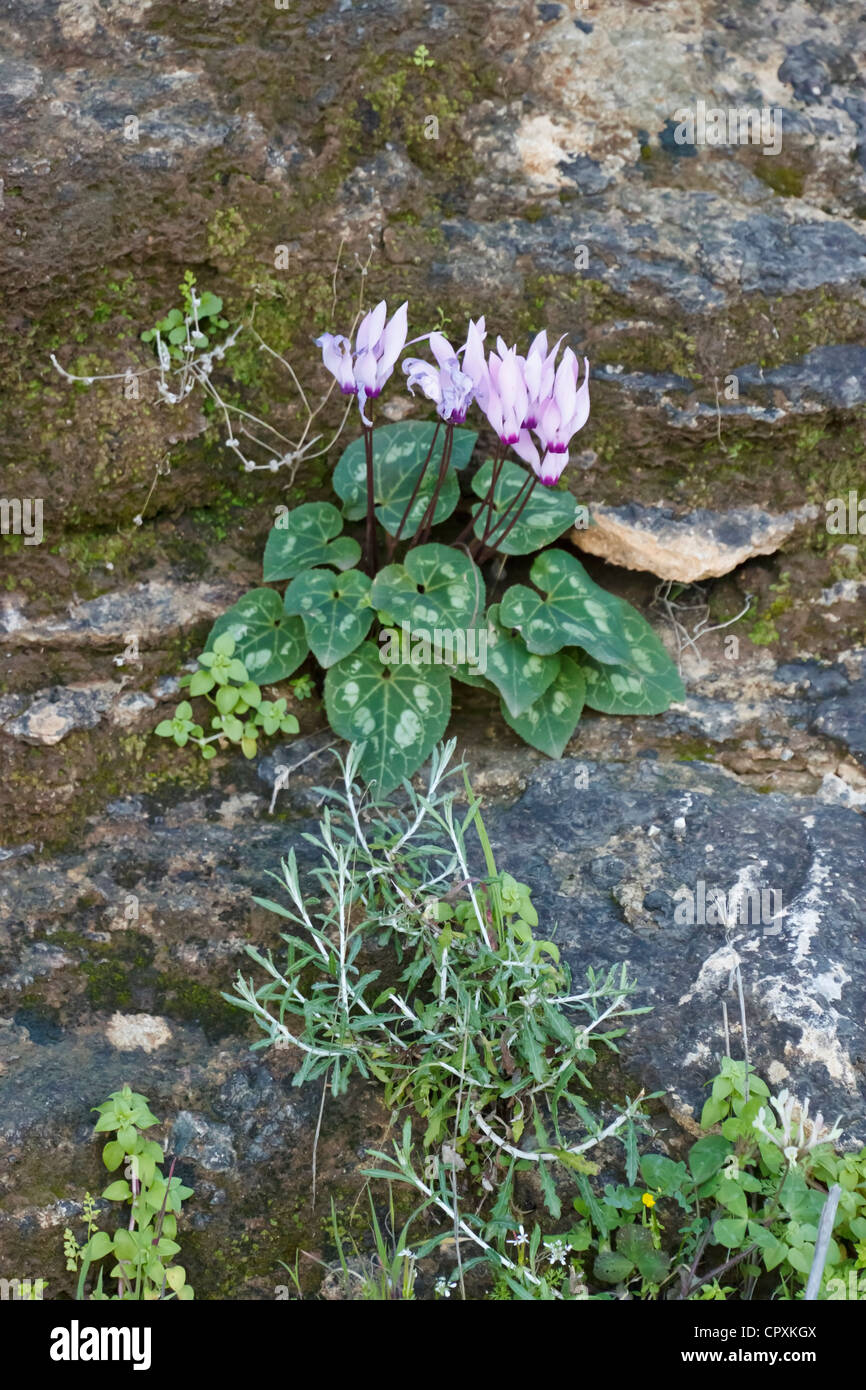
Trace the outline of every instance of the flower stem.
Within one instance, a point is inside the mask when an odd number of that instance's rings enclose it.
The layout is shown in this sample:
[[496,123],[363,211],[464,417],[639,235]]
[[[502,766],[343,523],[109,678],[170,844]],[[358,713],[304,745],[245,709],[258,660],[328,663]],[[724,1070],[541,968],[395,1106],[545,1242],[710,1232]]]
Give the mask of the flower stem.
[[[511,507],[520,499],[517,509],[508,525],[495,541],[486,536],[481,539],[481,552],[477,558],[479,563],[485,563],[496,550],[500,547],[520,518],[528,503],[538,482],[537,475],[532,475],[527,484],[523,484]],[[494,532],[506,517],[501,517],[493,528]]]
[[454,426],[450,422],[447,427],[439,471],[434,489],[410,549],[426,541],[433,523],[440,493],[445,480],[450,463],[452,451]]
[[495,489],[504,460],[505,452],[505,445],[500,447],[493,461],[493,468],[490,485],[476,512],[472,514],[467,524],[455,541],[454,545],[460,545],[465,542],[472,532],[476,522],[486,510],[491,511],[494,499]]
[[420,473],[395,535],[388,538],[387,544],[389,561],[392,556],[401,536],[413,506],[417,497],[431,459],[441,425],[441,419],[437,419],[436,425],[429,449]]
[[373,468],[373,428],[364,426],[364,432],[366,467],[366,486],[367,498],[365,548],[365,566],[370,577],[374,577],[378,567],[378,562],[375,521],[374,473]]

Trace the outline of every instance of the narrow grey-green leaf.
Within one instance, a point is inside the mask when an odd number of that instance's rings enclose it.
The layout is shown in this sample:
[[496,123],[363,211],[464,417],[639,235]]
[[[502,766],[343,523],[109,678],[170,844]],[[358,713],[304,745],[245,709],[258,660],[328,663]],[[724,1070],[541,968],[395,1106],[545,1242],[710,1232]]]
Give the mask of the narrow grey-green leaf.
[[365,574],[353,569],[339,575],[328,569],[312,569],[296,577],[287,588],[284,599],[285,613],[301,617],[311,651],[323,667],[329,667],[353,651],[365,637],[373,620],[373,610],[370,604],[371,581]]

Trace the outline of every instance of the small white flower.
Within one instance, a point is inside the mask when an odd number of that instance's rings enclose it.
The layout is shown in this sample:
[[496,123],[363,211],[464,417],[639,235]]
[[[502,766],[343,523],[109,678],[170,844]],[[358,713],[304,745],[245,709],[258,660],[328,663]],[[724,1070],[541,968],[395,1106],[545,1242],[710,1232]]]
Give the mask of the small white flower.
[[549,1241],[545,1241],[545,1246],[550,1265],[565,1265],[568,1253],[572,1250],[572,1246],[568,1243],[560,1239],[556,1239]]
[[139,514],[133,518],[133,523],[135,526],[139,526],[143,525],[143,517]]
[[515,1246],[520,1247],[528,1243],[529,1238],[524,1229],[524,1228],[521,1222],[514,1238],[509,1239],[507,1243]]

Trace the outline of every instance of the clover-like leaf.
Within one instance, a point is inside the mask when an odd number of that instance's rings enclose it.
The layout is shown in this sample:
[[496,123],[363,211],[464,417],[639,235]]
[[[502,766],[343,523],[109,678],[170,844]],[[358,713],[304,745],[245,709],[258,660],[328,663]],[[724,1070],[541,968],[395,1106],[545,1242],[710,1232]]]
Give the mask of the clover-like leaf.
[[[492,515],[484,507],[474,524],[474,533],[480,541],[489,522],[490,527],[486,544],[506,555],[519,555],[533,553],[555,541],[575,524],[575,504],[573,496],[568,492],[536,486],[521,510],[521,497],[525,499],[532,475],[525,469],[506,459],[501,467],[494,492]],[[480,499],[486,496],[492,479],[493,461],[488,459],[473,477],[472,489]]]
[[[396,535],[428,455],[437,428],[433,422],[405,421],[376,428],[373,437],[373,476],[377,518],[389,534]],[[347,446],[333,474],[334,489],[343,501],[343,512],[348,520],[360,520],[366,512],[366,457],[363,437]],[[453,513],[459,501],[459,486],[455,471],[468,465],[477,436],[472,430],[454,429],[451,457],[435,508],[434,523],[441,522]],[[446,431],[440,428],[432,454],[402,532],[404,538],[409,539],[415,534],[426,511],[437,481]]]
[[343,528],[343,519],[335,505],[325,502],[305,503],[281,515],[268,535],[263,559],[263,578],[267,582],[289,579],[306,570],[318,566],[332,566],[338,570],[346,570],[357,564],[361,554],[360,546],[353,538],[339,535]]
[[536,559],[530,571],[531,582],[548,595],[545,599],[525,585],[515,585],[508,589],[502,599],[502,620],[507,626],[519,629],[530,651],[545,655],[560,651],[564,646],[579,646],[600,662],[630,664],[630,645],[621,630],[622,615],[621,601],[593,582],[579,561],[567,552],[556,549],[545,552]]
[[561,659],[557,656],[543,656],[530,652],[521,636],[512,632],[501,621],[501,605],[490,605],[487,616],[486,651],[483,656],[479,653],[478,671],[497,688],[510,714],[519,717],[551,686],[559,671]]
[[419,768],[446,730],[450,712],[450,679],[442,666],[407,664],[387,665],[382,662],[379,648],[373,642],[364,642],[358,649],[329,669],[325,681],[325,703],[329,722],[336,733],[350,741],[365,743],[360,763],[360,773],[386,795]]
[[339,575],[328,569],[312,569],[296,577],[287,588],[284,598],[285,613],[301,617],[310,649],[323,667],[329,667],[353,651],[365,637],[373,620],[373,610],[370,604],[371,580],[358,570],[351,570]]
[[520,716],[512,715],[503,699],[501,707],[504,720],[526,743],[553,758],[560,758],[579,722],[584,705],[585,681],[580,665],[563,652],[559,657],[559,671],[545,692]]
[[280,595],[271,589],[252,589],[216,621],[208,637],[207,648],[212,651],[221,634],[229,634],[235,641],[235,658],[242,662],[246,675],[259,686],[281,680],[292,674],[305,658],[308,648],[301,619],[285,614]]
[[413,630],[452,630],[472,628],[481,618],[485,601],[485,586],[480,570],[464,552],[439,544],[428,544],[409,550],[402,564],[386,566],[375,578],[371,592],[371,601],[382,617],[401,623],[407,622]]

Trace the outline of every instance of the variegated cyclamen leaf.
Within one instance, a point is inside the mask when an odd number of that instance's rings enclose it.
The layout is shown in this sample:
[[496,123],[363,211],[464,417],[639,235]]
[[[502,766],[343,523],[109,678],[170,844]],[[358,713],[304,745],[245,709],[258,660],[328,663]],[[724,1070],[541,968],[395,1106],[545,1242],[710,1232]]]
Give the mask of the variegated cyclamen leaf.
[[373,642],[364,642],[358,649],[329,669],[325,682],[325,705],[330,726],[341,737],[364,745],[360,761],[360,774],[385,796],[417,771],[446,730],[450,713],[450,682],[447,672],[439,665],[383,664],[379,648]]
[[[518,499],[518,493],[525,497],[532,474],[507,459],[502,465],[495,488],[490,530],[486,544],[503,554],[510,555],[532,554],[556,540],[575,524],[575,500],[571,493],[536,485],[524,507]],[[480,499],[487,495],[492,477],[493,463],[488,459],[473,477],[472,489]],[[486,508],[474,523],[474,533],[480,540],[488,523],[488,514]]]
[[382,617],[399,623],[408,622],[413,630],[466,629],[476,624],[481,617],[486,598],[484,581],[480,571],[468,555],[446,545],[428,544],[408,551],[403,563],[386,566],[374,579],[370,599]]
[[264,553],[263,578],[267,582],[289,579],[308,569],[318,566],[332,566],[341,571],[354,567],[360,558],[361,548],[353,538],[339,535],[343,528],[343,518],[336,507],[326,501],[304,504],[280,515],[268,536]]
[[547,689],[554,681],[559,670],[560,661],[558,656],[544,656],[531,653],[520,635],[512,633],[500,621],[500,605],[490,605],[487,616],[486,669],[482,673],[497,689],[510,713],[515,716],[523,714]]
[[579,646],[599,662],[629,665],[631,659],[629,643],[621,631],[622,616],[621,601],[597,585],[589,576],[581,563],[566,551],[555,549],[540,554],[531,568],[530,579],[535,586],[547,594],[546,598],[524,585],[514,585],[504,593],[501,605],[501,620],[505,625],[519,630],[529,650],[542,655],[552,654],[567,646]]
[[216,639],[223,633],[229,633],[235,642],[234,657],[242,662],[250,679],[258,685],[269,684],[286,678],[292,674],[307,656],[308,648],[301,619],[285,615],[281,596],[272,589],[261,588],[250,591],[217,620],[208,637],[205,650],[211,650]]
[[299,616],[302,620],[310,650],[323,667],[329,667],[353,651],[367,635],[374,616],[370,601],[371,582],[367,575],[353,569],[339,575],[328,569],[312,569],[298,576],[289,584],[284,597],[284,609],[287,614]]
[[584,676],[577,662],[562,652],[559,656],[560,667],[556,677],[546,691],[520,716],[511,715],[503,699],[500,710],[506,723],[529,745],[557,759],[561,757],[579,722],[583,707],[586,686]]
[[[572,653],[578,659],[586,681],[585,703],[588,707],[607,714],[652,715],[664,712],[672,703],[685,699],[685,690],[675,664],[651,628],[640,615],[631,610],[642,625],[640,642],[634,641],[631,650],[632,663],[629,667],[618,665],[604,665],[579,653]],[[638,626],[625,617],[632,639],[637,638]]]
[[[378,427],[373,433],[373,470],[376,517],[389,534],[396,535],[423,468],[436,430],[436,423],[410,420]],[[366,460],[364,440],[362,436],[347,446],[333,474],[334,489],[343,502],[344,516],[350,520],[360,520],[366,513]],[[434,523],[441,522],[453,513],[459,501],[459,487],[455,471],[468,465],[477,437],[475,432],[458,428],[453,431],[451,458],[435,509]],[[402,531],[402,538],[410,539],[418,529],[436,485],[445,437],[445,426],[440,426],[430,461]]]

